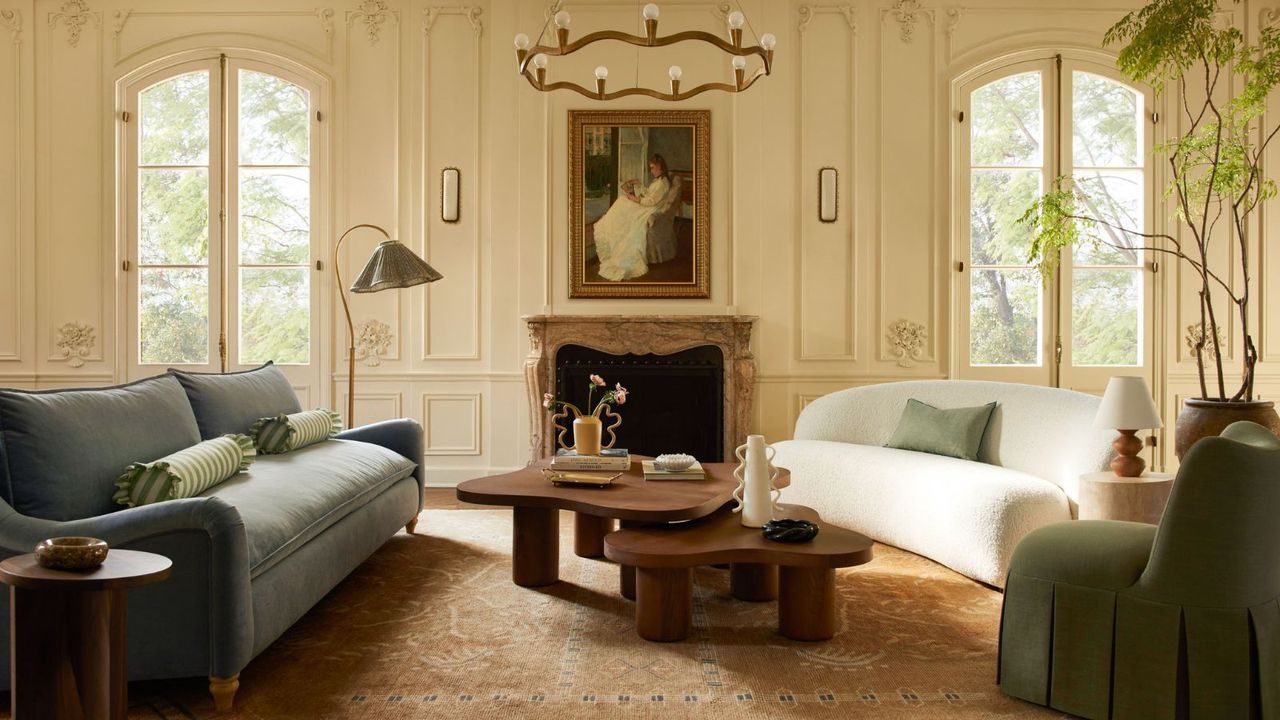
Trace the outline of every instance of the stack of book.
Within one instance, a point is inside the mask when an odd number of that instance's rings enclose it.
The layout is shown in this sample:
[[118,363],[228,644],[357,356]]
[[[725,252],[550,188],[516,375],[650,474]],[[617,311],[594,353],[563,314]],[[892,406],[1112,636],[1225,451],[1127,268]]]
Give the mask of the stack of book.
[[642,466],[645,480],[701,480],[706,478],[705,472],[700,463],[696,461],[687,469],[678,471],[669,471],[658,468],[652,460],[644,460]]
[[579,455],[572,450],[560,449],[551,461],[551,467],[556,470],[591,471],[603,471],[622,472],[631,468],[631,458],[627,449],[623,448],[609,448],[602,450],[600,455]]

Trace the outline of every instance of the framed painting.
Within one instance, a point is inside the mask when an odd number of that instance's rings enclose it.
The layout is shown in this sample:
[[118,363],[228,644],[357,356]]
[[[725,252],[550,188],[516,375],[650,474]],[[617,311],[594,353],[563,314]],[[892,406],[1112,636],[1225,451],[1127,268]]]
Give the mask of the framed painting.
[[702,110],[569,111],[569,160],[570,298],[709,298],[710,111]]

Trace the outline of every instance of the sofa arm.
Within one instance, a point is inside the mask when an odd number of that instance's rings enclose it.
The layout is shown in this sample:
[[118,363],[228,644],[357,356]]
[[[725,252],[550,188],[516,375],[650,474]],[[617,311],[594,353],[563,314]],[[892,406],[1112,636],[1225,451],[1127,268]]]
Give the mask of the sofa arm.
[[399,454],[410,460],[417,466],[413,474],[418,481],[420,501],[424,482],[424,473],[422,468],[423,452],[423,427],[413,419],[403,418],[378,422],[347,430],[340,433],[336,438],[346,440],[359,441],[381,446]]
[[190,537],[208,536],[209,568],[174,567],[175,579],[179,572],[206,577],[209,610],[208,625],[210,675],[228,677],[240,671],[252,657],[253,627],[249,564],[245,529],[238,510],[218,497],[197,497],[168,501],[126,509],[104,515],[72,521],[52,521],[22,515],[0,500],[0,546],[6,555],[31,552],[42,539],[59,536],[88,536],[103,539],[113,548],[136,546],[162,554],[169,548],[189,547]]

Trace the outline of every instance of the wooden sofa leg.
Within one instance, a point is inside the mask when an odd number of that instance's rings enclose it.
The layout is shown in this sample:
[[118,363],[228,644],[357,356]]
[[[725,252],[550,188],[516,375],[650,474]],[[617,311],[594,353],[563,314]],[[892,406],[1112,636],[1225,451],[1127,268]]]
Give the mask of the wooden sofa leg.
[[405,529],[408,534],[414,534],[418,523],[418,516],[416,516],[405,525]]
[[209,677],[209,691],[214,701],[215,709],[220,712],[230,710],[232,706],[234,698],[239,686],[239,673],[227,678]]

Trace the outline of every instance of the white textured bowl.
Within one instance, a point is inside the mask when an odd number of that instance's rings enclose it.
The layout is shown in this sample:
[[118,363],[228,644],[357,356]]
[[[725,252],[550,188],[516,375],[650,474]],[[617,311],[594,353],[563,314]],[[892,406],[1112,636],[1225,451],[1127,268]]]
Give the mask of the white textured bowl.
[[675,472],[680,472],[688,469],[697,461],[695,457],[687,454],[680,453],[676,454],[663,454],[658,456],[654,462],[657,468],[664,471]]

